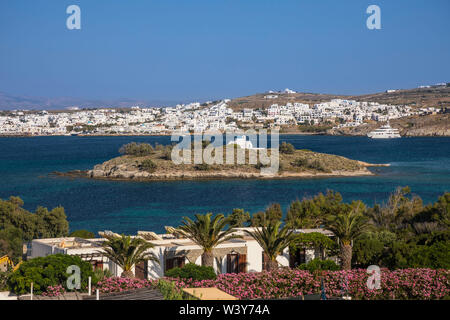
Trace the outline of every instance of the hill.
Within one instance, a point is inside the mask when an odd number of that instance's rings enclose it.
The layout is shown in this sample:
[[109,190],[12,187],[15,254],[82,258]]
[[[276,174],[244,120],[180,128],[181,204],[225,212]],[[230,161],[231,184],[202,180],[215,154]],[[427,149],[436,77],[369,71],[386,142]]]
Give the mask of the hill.
[[[450,136],[450,113],[444,114],[437,114],[422,116],[413,116],[390,120],[390,125],[394,128],[398,129],[402,136]],[[383,124],[373,122],[354,127],[335,129],[331,129],[326,132],[327,134],[336,135],[365,135],[369,132],[374,130]]]
[[356,96],[350,96],[349,99],[353,99],[357,101],[371,101],[385,104],[400,105],[408,105],[412,107],[429,107],[450,108],[450,85],[445,87],[417,88],[416,89],[400,90],[390,93],[379,93]]
[[[228,104],[235,110],[241,110],[245,108],[255,109],[256,108],[266,108],[273,104],[283,105],[289,102],[293,103],[296,102],[313,104],[330,101],[332,99],[346,99],[360,101],[366,101],[397,105],[408,105],[412,107],[431,107],[450,108],[450,88],[447,83],[447,86],[398,90],[390,93],[386,92],[361,95],[338,95],[310,93],[261,93],[249,96],[234,99]],[[264,98],[269,95],[277,95],[277,98],[270,99]]]
[[276,93],[272,95],[278,95],[278,98],[272,99],[266,99],[265,96],[273,94],[264,93],[233,99],[227,104],[234,110],[241,110],[245,108],[255,109],[258,108],[266,108],[273,104],[284,105],[289,102],[293,103],[295,102],[312,104],[329,101],[332,99],[338,99],[336,98],[346,99],[346,96],[340,95],[321,94],[311,93],[297,93],[293,94],[281,93]]
[[0,110],[12,110],[16,109],[37,110],[61,110],[68,107],[76,106],[82,108],[103,108],[107,107],[114,108],[129,108],[136,105],[143,106],[174,105],[179,102],[171,101],[146,100],[128,99],[111,99],[107,100],[97,99],[87,99],[67,97],[45,98],[47,97],[33,97],[18,95],[12,95],[0,92]]

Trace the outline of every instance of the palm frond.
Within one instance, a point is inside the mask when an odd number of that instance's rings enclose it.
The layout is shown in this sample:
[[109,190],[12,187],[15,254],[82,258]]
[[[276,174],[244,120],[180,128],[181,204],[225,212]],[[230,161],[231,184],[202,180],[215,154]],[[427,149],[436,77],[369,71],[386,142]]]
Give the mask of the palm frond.
[[191,240],[198,245],[205,251],[210,251],[218,245],[226,241],[236,238],[241,238],[241,236],[232,233],[236,230],[232,228],[226,229],[226,227],[230,222],[229,218],[225,218],[223,214],[218,214],[212,218],[212,213],[208,213],[204,215],[198,214],[195,215],[195,221],[194,221],[187,217],[183,217],[182,225],[175,229],[175,232]]
[[103,251],[98,251],[100,252],[122,268],[125,272],[131,270],[134,265],[143,261],[151,260],[159,263],[159,259],[155,256],[155,254],[149,251],[149,250],[155,246],[141,238],[132,238],[129,236],[122,235],[121,237],[106,236],[107,240],[103,244]]

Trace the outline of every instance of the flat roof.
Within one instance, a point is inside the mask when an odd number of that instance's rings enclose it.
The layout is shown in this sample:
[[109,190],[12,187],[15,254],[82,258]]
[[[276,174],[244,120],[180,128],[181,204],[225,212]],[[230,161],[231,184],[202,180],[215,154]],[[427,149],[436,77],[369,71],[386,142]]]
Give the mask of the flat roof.
[[86,239],[74,237],[65,237],[61,238],[37,239],[35,239],[32,241],[52,246],[62,249],[74,249],[95,248],[101,248],[101,243],[106,240],[101,238],[91,239]]
[[[103,242],[108,239],[102,238],[86,239],[75,237],[63,237],[59,238],[39,239],[35,239],[32,241],[50,246],[54,246],[63,249],[78,249],[101,248]],[[196,243],[189,239],[185,238],[164,238],[165,235],[157,235],[164,239],[158,240],[145,240],[151,243],[156,247],[174,248],[187,247],[199,247]],[[232,246],[245,246],[247,242],[256,241],[253,237],[244,232],[244,230],[253,231],[258,228],[253,227],[247,227],[243,228],[236,228],[236,232],[234,234],[241,236],[241,238],[231,239],[222,243],[217,247],[222,248]],[[294,234],[317,232],[329,236],[334,236],[333,232],[329,230],[321,228],[314,229],[295,229]],[[138,235],[133,237],[140,236]]]

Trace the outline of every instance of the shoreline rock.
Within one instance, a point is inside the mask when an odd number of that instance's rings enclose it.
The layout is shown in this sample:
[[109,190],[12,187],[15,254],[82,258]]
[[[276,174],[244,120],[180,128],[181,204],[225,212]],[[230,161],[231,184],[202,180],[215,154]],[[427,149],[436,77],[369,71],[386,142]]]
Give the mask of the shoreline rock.
[[251,179],[271,180],[282,179],[324,178],[329,177],[345,177],[368,176],[377,175],[368,169],[368,167],[386,167],[390,164],[371,164],[359,161],[363,168],[359,170],[351,171],[312,172],[288,172],[282,171],[274,175],[265,175],[258,172],[233,171],[229,170],[225,171],[205,172],[181,171],[177,171],[169,173],[150,173],[136,170],[132,171],[116,169],[112,172],[98,169],[88,170],[75,170],[67,172],[52,172],[51,174],[56,176],[72,178],[84,178],[100,180],[121,181],[137,181],[141,182],[158,181],[181,181],[185,180],[189,181],[200,180],[228,180]]

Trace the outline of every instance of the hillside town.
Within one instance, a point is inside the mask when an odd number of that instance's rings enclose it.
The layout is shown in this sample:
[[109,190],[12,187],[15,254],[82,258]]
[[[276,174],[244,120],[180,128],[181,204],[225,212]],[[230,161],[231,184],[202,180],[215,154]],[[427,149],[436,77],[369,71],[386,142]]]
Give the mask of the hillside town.
[[[335,128],[350,127],[357,127],[368,121],[383,122],[408,116],[432,114],[440,112],[439,108],[432,107],[422,108],[414,108],[404,105],[390,105],[373,102],[359,102],[354,100],[334,99],[328,102],[318,103],[312,105],[298,102],[288,103],[284,105],[274,104],[267,108],[234,110],[228,106],[230,99],[212,102],[182,104],[172,107],[156,107],[152,108],[137,106],[126,109],[105,108],[99,109],[89,109],[69,108],[64,111],[33,111],[17,110],[0,114],[0,135],[13,136],[74,135],[158,135],[169,134],[176,129],[185,132],[205,131],[232,132],[240,129],[255,128],[280,129],[286,126],[307,125],[328,125]],[[283,92],[277,93],[269,91],[264,99],[274,99],[280,94],[287,95],[295,91],[287,89]]]

